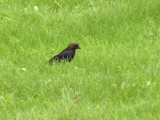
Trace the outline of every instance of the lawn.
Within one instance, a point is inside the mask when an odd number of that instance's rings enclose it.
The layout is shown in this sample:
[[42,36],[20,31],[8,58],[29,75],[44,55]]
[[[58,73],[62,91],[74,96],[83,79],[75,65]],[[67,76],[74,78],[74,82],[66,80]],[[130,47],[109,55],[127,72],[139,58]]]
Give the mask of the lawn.
[[[160,4],[159,0],[36,0],[0,0],[0,120],[152,120],[160,120],[160,28]],[[82,49],[76,51],[76,55],[72,62],[68,63],[55,63],[49,66],[48,60],[66,47],[72,41],[77,41]]]

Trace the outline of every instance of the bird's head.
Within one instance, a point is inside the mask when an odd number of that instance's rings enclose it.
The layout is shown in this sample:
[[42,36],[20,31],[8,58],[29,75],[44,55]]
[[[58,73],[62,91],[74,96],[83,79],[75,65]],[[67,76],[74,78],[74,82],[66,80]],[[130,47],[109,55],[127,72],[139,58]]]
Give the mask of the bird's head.
[[73,42],[69,44],[67,48],[68,50],[72,50],[81,49],[78,43],[74,42]]

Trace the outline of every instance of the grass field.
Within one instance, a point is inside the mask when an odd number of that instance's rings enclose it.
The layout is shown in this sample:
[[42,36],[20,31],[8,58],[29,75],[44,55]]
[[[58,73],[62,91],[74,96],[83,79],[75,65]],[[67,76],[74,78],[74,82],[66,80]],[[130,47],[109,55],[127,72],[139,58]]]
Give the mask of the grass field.
[[[159,0],[69,0],[0,0],[0,120],[143,120],[160,120],[160,4]],[[72,40],[77,42],[81,45],[81,50],[77,50],[75,58],[71,63],[47,65],[47,61],[66,47]]]

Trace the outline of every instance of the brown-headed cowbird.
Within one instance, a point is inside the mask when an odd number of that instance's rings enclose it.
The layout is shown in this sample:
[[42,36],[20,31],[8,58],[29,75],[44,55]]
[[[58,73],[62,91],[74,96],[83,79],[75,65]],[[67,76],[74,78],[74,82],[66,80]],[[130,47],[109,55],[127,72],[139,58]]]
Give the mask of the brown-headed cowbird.
[[76,49],[80,49],[80,46],[77,44],[79,43],[73,42],[69,44],[67,48],[66,48],[58,54],[50,59],[49,62],[50,63],[52,64],[54,60],[55,61],[61,62],[62,60],[66,61],[70,61],[69,62],[74,58]]

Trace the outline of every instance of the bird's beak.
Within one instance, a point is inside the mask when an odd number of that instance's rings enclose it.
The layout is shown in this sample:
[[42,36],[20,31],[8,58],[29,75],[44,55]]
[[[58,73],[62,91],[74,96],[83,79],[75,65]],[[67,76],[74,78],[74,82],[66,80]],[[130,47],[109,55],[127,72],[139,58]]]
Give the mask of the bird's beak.
[[78,45],[77,49],[81,49],[79,45]]

